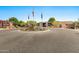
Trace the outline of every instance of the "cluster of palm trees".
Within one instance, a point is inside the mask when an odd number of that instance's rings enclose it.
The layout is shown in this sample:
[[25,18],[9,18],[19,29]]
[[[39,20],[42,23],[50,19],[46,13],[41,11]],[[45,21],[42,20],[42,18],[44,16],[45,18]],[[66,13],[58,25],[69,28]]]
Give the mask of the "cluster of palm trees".
[[[35,13],[34,8],[32,12],[33,21],[35,21],[35,18],[34,20],[35,16]],[[43,20],[43,13],[41,11],[41,15],[39,16],[41,16],[41,20]],[[28,14],[28,20],[30,20],[30,16]]]

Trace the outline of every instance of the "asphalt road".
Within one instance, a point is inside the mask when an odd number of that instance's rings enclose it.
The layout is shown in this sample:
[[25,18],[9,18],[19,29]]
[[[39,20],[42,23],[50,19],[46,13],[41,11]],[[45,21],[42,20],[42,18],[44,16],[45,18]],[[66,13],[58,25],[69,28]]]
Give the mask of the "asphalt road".
[[41,32],[43,31],[33,32],[22,32],[18,31],[4,32],[0,32],[0,52],[5,52],[10,53],[8,52],[16,53],[20,52],[18,53],[79,53],[79,32],[71,30],[61,29],[52,29],[51,31],[47,31]]

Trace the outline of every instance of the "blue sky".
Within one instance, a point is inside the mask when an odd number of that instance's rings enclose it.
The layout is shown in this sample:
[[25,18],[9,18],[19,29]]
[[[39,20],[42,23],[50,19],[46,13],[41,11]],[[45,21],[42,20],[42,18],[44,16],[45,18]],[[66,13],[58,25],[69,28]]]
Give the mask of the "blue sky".
[[33,8],[35,12],[35,20],[38,21],[42,21],[40,17],[42,16],[40,16],[42,11],[43,15],[43,21],[47,21],[50,17],[55,17],[57,21],[74,21],[78,19],[79,17],[79,6],[0,6],[0,19],[3,20],[9,19],[11,17],[15,17],[19,19],[20,20],[27,21],[28,14],[29,15],[31,20],[32,18],[33,20],[32,13]]

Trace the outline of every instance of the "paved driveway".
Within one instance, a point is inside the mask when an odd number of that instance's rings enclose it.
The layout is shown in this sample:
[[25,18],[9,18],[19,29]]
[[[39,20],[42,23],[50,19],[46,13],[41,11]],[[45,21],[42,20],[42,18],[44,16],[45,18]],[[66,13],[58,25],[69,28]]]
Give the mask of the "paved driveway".
[[35,32],[30,31],[32,32],[22,32],[18,31],[4,32],[0,32],[0,52],[33,52],[31,53],[35,52],[33,53],[37,52],[36,53],[40,52],[44,53],[42,52],[46,53],[50,53],[48,52],[53,53],[58,53],[69,52],[67,53],[72,52],[79,52],[79,32],[73,30],[59,29],[53,29],[50,31],[48,31],[44,32],[46,31],[42,32],[41,31]]

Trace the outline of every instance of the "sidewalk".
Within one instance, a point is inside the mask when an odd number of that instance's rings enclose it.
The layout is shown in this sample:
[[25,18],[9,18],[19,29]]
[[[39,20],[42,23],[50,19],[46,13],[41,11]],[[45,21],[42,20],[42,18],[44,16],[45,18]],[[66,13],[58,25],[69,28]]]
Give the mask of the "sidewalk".
[[0,28],[0,32],[6,32],[16,30],[14,29],[6,29]]

